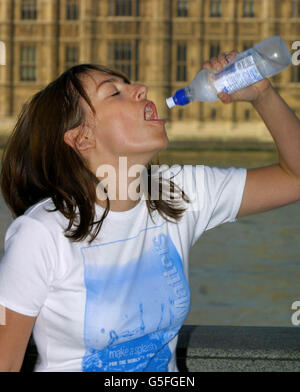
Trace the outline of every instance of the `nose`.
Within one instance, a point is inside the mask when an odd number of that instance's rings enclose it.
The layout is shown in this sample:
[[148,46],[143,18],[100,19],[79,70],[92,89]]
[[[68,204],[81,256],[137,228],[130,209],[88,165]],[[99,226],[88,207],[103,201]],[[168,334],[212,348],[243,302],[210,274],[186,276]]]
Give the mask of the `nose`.
[[147,97],[148,87],[144,85],[140,84],[135,84],[131,86],[133,87],[133,89],[132,94],[135,100],[142,100],[146,98]]

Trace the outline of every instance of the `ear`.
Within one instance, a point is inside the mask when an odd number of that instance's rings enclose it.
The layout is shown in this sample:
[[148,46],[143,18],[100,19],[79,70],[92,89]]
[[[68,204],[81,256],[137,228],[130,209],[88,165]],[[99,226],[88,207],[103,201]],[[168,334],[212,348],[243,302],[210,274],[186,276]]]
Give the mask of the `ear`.
[[95,143],[94,144],[94,139],[91,131],[86,129],[87,130],[83,130],[81,126],[76,128],[66,131],[64,135],[64,139],[65,143],[72,147],[75,151],[82,152],[87,150],[93,147]]

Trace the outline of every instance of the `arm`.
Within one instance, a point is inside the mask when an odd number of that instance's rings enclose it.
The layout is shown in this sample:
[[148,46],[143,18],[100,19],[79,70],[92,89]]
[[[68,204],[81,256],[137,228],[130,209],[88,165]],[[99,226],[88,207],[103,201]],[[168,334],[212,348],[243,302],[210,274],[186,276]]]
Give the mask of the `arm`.
[[[219,97],[225,105],[235,101],[249,101],[257,111],[265,123],[275,142],[278,151],[279,163],[266,167],[251,169],[247,170],[247,177],[242,202],[237,217],[240,217],[262,212],[283,206],[300,200],[300,121],[284,101],[276,92],[268,80],[265,79],[231,95],[224,93],[219,94]],[[210,67],[217,71],[227,64],[226,59],[224,55],[220,55],[218,59],[214,59],[209,63],[204,64],[206,69]],[[231,60],[235,57],[235,53],[231,52],[229,59]]]
[[12,311],[6,308],[6,325],[0,325],[0,372],[19,372],[23,362],[24,356],[31,333],[36,318],[23,315]]
[[56,254],[56,249],[51,235],[44,225],[40,222],[28,216],[24,215],[18,217],[12,222],[7,231],[5,236],[4,253],[0,263],[0,304],[6,307],[6,325],[0,327],[0,371],[16,371],[20,370],[28,341],[35,321],[47,298],[51,282]]
[[250,169],[247,173],[247,179],[243,198],[239,212],[237,216],[240,217],[280,207],[300,200],[300,121],[274,89],[270,86],[268,90],[258,98],[252,102],[253,107],[257,110],[270,132],[274,140],[277,147],[279,160],[278,164],[264,168]]

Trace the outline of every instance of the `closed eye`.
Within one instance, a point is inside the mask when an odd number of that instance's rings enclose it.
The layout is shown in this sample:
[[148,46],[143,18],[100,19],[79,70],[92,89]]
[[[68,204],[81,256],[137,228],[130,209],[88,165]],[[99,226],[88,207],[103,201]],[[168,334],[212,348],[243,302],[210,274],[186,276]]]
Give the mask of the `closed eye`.
[[120,94],[120,91],[118,91],[113,94],[110,96],[115,96]]

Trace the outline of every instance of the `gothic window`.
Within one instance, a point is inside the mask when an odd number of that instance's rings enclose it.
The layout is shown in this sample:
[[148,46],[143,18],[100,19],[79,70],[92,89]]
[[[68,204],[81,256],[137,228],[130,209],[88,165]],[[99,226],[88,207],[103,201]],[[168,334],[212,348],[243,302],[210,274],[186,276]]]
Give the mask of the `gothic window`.
[[20,80],[23,81],[36,81],[37,77],[36,76],[37,71],[36,54],[36,46],[34,45],[22,45],[20,51]]
[[187,44],[185,43],[177,43],[176,64],[176,80],[179,81],[186,81],[187,79]]
[[211,0],[210,3],[210,16],[213,17],[221,17],[222,15],[222,1],[220,0]]
[[243,17],[253,17],[255,16],[254,7],[254,0],[244,0],[243,5]]
[[291,17],[295,18],[296,17],[300,17],[300,0],[292,0]]
[[214,107],[211,112],[211,119],[214,123],[217,119],[217,111]]
[[220,53],[220,44],[216,43],[211,43],[210,46],[210,59],[212,59],[214,57],[218,57]]
[[243,51],[245,51],[253,47],[254,43],[251,41],[246,41],[248,42],[244,42],[243,45]]
[[66,46],[65,59],[65,69],[67,69],[73,66],[74,65],[78,64],[79,60],[79,50],[77,45],[68,45]]
[[294,83],[300,83],[300,65],[298,66],[293,66],[292,64],[291,69],[291,82]]
[[28,20],[33,20],[37,19],[37,0],[22,0],[21,3],[21,19],[23,20],[30,19]]
[[187,17],[188,15],[188,0],[177,0],[177,16],[180,17]]
[[121,41],[112,42],[109,47],[109,59],[111,64],[115,69],[120,71],[127,75],[129,79],[137,81],[139,78],[139,71],[138,67],[139,59],[139,46],[137,40]]
[[112,16],[140,16],[140,0],[110,0],[109,3],[109,15]]
[[251,113],[249,109],[246,109],[244,113],[244,118],[246,122],[249,122],[250,121]]
[[66,0],[66,19],[69,20],[77,20],[79,17],[79,4],[78,0]]

